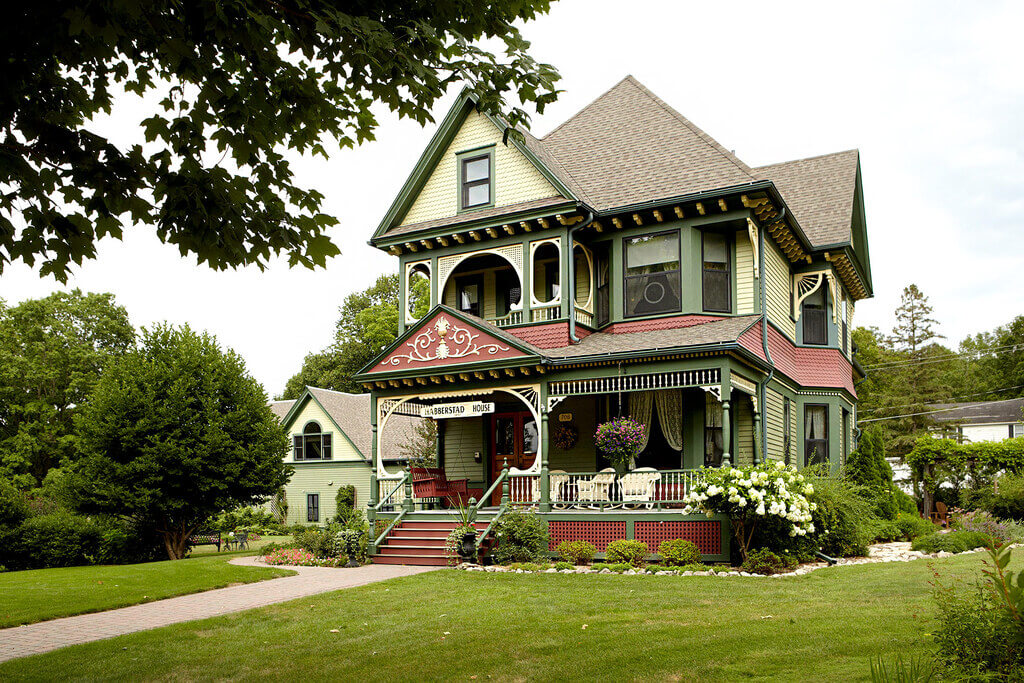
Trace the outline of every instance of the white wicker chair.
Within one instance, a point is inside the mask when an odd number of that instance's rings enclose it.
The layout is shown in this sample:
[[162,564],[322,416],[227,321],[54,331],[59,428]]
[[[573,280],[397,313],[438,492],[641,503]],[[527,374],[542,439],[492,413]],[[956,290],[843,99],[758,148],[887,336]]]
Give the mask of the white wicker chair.
[[[582,479],[577,481],[578,502],[583,503],[590,503],[595,504],[611,502],[611,490],[615,483],[615,469],[608,467],[590,479]],[[590,507],[598,507],[596,504]]]
[[573,477],[563,470],[551,470],[549,473],[549,487],[552,506],[558,509],[564,509],[568,507],[570,501],[568,488]]
[[656,484],[661,480],[661,473],[653,468],[639,468],[621,476],[619,481],[623,503],[643,504],[650,508],[654,506]]

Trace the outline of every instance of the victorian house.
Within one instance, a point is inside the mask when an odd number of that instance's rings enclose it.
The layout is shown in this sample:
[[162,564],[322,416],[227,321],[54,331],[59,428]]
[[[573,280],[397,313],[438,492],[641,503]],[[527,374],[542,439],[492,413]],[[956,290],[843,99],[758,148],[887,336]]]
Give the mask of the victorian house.
[[[370,516],[397,522],[379,538],[378,562],[436,561],[427,530],[440,530],[426,509],[458,492],[474,499],[482,538],[492,518],[513,506],[529,507],[548,517],[553,548],[560,540],[583,538],[602,548],[610,539],[638,538],[653,548],[664,538],[690,538],[712,559],[728,556],[728,531],[723,520],[684,516],[678,507],[698,468],[776,460],[802,467],[818,462],[839,468],[854,444],[857,370],[850,335],[855,303],[873,293],[857,150],[751,168],[630,76],[542,138],[507,130],[502,121],[478,111],[470,94],[459,96],[370,241],[399,259],[402,310],[400,337],[358,376],[371,392],[372,462]],[[429,473],[431,487],[394,465],[383,444],[396,416],[429,417],[438,423],[438,468]],[[611,469],[593,445],[596,425],[622,414],[646,424],[647,442],[629,472]]]

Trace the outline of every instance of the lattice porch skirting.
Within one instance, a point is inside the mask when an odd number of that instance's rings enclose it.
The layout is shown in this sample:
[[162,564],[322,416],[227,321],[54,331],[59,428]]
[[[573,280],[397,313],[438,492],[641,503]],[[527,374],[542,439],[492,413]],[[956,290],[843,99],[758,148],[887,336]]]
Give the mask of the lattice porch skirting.
[[727,561],[729,557],[729,529],[727,520],[716,518],[678,519],[679,515],[663,514],[650,518],[622,515],[619,519],[607,518],[588,519],[579,517],[566,519],[549,518],[549,549],[553,552],[562,541],[584,540],[594,545],[598,553],[604,553],[609,543],[621,539],[635,539],[646,543],[651,554],[655,554],[660,543],[665,540],[684,539],[693,542],[703,554],[706,561]]

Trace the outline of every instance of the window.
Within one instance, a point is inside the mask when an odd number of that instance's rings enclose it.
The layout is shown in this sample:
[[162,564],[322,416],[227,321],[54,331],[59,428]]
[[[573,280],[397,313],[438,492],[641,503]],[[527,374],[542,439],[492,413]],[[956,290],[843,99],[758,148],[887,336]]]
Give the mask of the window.
[[845,466],[847,461],[848,451],[849,429],[848,412],[845,408],[841,408],[841,458],[840,462],[841,466]]
[[805,405],[804,423],[805,427],[805,466],[829,462],[828,443],[828,405]]
[[307,522],[320,522],[319,499],[319,494],[307,494],[306,498],[307,506]]
[[597,260],[596,265],[597,276],[596,307],[596,324],[600,327],[610,322],[610,271],[609,256],[607,248],[603,248],[598,251],[596,256]]
[[784,463],[788,465],[792,463],[792,402],[788,397],[784,397],[783,402],[783,449]]
[[495,272],[496,288],[496,313],[498,317],[505,317],[514,307],[518,307],[521,300],[522,290],[518,277],[514,270],[510,269],[503,269]]
[[1011,438],[1024,437],[1024,424],[1012,424],[1011,427]]
[[844,299],[840,306],[842,322],[842,328],[840,332],[841,336],[841,347],[844,354],[847,354],[848,346],[848,313],[846,300]]
[[461,159],[461,209],[490,205],[491,201],[491,157],[489,153],[482,154]]
[[302,435],[293,435],[293,459],[297,461],[302,460],[330,460],[332,453],[332,433],[322,433],[320,424],[315,421],[311,421],[305,425]]
[[801,312],[803,339],[803,344],[822,345],[827,344],[826,292],[824,282],[817,290],[808,296],[802,303]]
[[626,265],[624,281],[625,317],[631,317],[680,311],[681,299],[679,236],[677,231],[627,239],[625,243],[625,259]]
[[706,394],[704,433],[705,441],[704,464],[708,467],[717,467],[721,466],[724,449],[723,428],[723,413],[721,403],[710,394]]
[[483,290],[482,276],[470,276],[468,277],[461,277],[456,279],[456,301],[458,310],[479,317],[481,313],[481,306]]
[[705,231],[702,235],[702,283],[703,311],[731,313],[731,289],[730,244],[729,239],[723,234]]

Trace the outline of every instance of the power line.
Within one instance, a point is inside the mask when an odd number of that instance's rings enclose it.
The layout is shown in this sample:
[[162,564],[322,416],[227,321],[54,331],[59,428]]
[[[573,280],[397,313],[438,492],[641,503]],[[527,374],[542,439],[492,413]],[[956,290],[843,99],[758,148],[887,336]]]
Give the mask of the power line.
[[[899,419],[907,417],[920,416],[952,411],[961,410],[963,407],[955,407],[951,408],[937,409],[928,411],[892,416],[866,419],[857,421],[858,424],[881,421]],[[1020,400],[1015,398],[1013,399],[1006,399],[989,402],[992,404]]]
[[[1024,385],[1015,385],[982,392],[943,399],[943,401],[956,401],[956,400],[1006,391],[1014,389],[1024,388]],[[861,410],[860,413],[868,413],[891,409],[916,405],[919,405],[925,402],[916,402],[914,403],[900,404]]]
[[866,372],[881,369],[892,369],[901,366],[916,364],[926,364],[949,361],[957,358],[970,357],[979,357],[988,355],[996,356],[1011,352],[1020,349],[1024,349],[1024,344],[1016,344],[997,347],[993,347],[984,351],[977,351],[958,353],[952,353],[936,358],[929,358],[911,359],[878,364],[867,366],[863,366]]

